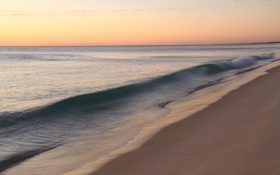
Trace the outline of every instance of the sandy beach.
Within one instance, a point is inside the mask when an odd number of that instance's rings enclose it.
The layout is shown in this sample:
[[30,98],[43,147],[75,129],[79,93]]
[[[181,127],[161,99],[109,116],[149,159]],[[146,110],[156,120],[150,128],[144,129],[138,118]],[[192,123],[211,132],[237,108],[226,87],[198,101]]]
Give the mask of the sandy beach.
[[265,175],[275,175],[280,174],[280,140],[278,134],[280,131],[279,122],[280,124],[280,83],[279,79],[280,71],[280,67],[269,70],[269,74],[262,76],[238,89],[233,91],[217,102],[205,109],[181,121],[167,127],[162,130],[140,148],[121,156],[102,167],[91,175],[194,175]]

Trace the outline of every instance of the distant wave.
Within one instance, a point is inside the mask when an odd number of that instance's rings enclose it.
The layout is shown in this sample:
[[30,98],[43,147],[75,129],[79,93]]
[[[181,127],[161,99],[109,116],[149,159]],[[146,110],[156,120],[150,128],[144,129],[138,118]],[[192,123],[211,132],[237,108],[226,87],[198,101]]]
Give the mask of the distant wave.
[[241,58],[237,58],[230,61],[231,66],[234,68],[242,68],[251,66],[257,63],[258,61],[271,59],[275,56],[274,55],[272,52],[271,54],[256,56],[247,57]]

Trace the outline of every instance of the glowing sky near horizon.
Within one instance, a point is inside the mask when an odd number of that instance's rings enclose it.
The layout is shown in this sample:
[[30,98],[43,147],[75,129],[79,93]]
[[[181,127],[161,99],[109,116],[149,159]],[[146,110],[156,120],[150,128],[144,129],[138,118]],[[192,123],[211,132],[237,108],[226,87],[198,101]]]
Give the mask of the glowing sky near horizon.
[[88,45],[95,44],[99,45],[124,44],[198,44],[221,43],[251,42],[274,41],[280,40],[280,23],[278,22],[280,15],[280,0],[58,0],[0,0],[0,45]]

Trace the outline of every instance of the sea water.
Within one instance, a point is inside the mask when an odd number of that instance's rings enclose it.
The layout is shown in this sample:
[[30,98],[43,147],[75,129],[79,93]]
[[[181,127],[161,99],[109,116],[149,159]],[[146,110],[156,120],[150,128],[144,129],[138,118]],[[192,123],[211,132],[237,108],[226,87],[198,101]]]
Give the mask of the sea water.
[[224,79],[266,64],[277,59],[279,54],[280,44],[256,44],[254,45],[225,45],[203,46],[141,46],[87,47],[0,47],[0,172],[14,174],[11,170],[19,168],[24,175],[24,170],[30,174],[64,174],[75,170],[88,163],[99,159],[107,155],[111,151],[124,145],[139,132],[143,126],[150,122],[161,118],[168,110],[164,108],[167,103],[192,93],[197,90],[220,82]]

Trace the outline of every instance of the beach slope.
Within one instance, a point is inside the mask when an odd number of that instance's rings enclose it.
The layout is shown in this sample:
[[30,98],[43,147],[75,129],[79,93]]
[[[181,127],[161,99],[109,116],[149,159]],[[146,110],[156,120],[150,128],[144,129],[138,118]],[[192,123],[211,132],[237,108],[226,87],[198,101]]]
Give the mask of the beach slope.
[[157,134],[140,148],[121,156],[102,167],[92,175],[265,175],[275,175],[280,174],[280,102],[280,67],[270,70],[268,74],[257,79],[228,94],[222,99],[192,116],[165,128]]

